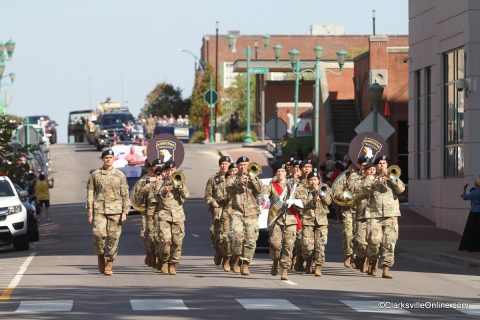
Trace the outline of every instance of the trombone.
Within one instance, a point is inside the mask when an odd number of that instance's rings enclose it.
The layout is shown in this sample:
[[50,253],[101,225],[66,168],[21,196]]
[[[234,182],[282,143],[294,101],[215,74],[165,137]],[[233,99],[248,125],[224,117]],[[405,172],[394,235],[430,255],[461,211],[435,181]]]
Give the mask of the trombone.
[[260,164],[256,162],[252,162],[248,164],[247,169],[248,174],[251,180],[252,179],[253,179],[262,173],[262,168]]

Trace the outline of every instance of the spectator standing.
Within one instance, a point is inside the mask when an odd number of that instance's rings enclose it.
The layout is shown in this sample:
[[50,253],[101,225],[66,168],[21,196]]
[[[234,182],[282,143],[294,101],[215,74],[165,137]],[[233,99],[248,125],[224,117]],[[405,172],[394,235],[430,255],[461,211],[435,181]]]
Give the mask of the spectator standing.
[[51,219],[49,211],[50,201],[50,196],[49,189],[50,187],[43,172],[39,176],[35,186],[36,201],[38,206],[40,209],[39,213],[40,221],[43,221],[43,217],[42,213],[45,212],[47,222],[51,222]]
[[475,180],[474,187],[470,189],[469,193],[467,195],[467,191],[468,183],[464,187],[464,191],[461,196],[465,200],[470,200],[471,202],[470,212],[468,217],[462,237],[459,248],[460,251],[480,251],[480,176],[476,176]]

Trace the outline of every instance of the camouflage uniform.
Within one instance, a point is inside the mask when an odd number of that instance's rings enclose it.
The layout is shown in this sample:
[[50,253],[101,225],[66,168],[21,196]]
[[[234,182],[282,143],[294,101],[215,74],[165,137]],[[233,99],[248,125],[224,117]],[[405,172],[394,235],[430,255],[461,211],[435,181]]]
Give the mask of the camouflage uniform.
[[332,203],[332,198],[330,189],[327,185],[327,195],[321,197],[317,200],[318,191],[302,186],[298,193],[297,198],[301,199],[304,205],[302,212],[301,210],[302,222],[302,251],[304,260],[312,259],[316,266],[322,266],[325,261],[325,248],[328,238],[328,220],[327,216],[329,212],[328,206]]
[[113,168],[106,170],[101,168],[96,170],[91,174],[87,183],[87,212],[89,217],[93,215],[93,241],[97,256],[104,255],[107,260],[113,261],[117,254],[118,250],[118,244],[122,228],[121,213],[127,214],[130,208],[130,204],[126,177],[120,170]]
[[[297,232],[294,247],[294,252],[293,256],[295,257],[295,271],[299,271],[303,270],[303,252],[302,254],[303,246],[303,232]],[[297,189],[304,190],[308,189],[308,179],[307,179],[303,177],[299,177],[298,179],[294,179],[297,183]]]
[[224,224],[226,219],[222,219],[224,206],[226,205],[225,175],[218,172],[210,178],[207,182],[205,190],[205,201],[209,208],[211,213],[210,232],[210,237],[212,244],[215,249],[216,254],[225,257],[226,252],[223,252],[223,256],[221,251],[225,251],[225,241],[228,241],[228,235],[225,240],[222,236],[221,229],[226,229],[225,226],[222,228],[222,221]]
[[369,202],[366,208],[365,215],[372,217],[369,220],[369,228],[370,232],[368,238],[367,255],[370,260],[377,260],[379,253],[380,245],[382,245],[382,265],[391,268],[394,263],[394,250],[396,242],[398,238],[398,217],[401,215],[400,210],[398,196],[405,190],[405,186],[400,179],[391,179],[384,184],[377,183],[379,178],[378,174],[366,177],[363,188],[363,191],[369,195]]
[[263,183],[256,177],[248,180],[247,185],[242,184],[240,175],[228,179],[227,185],[227,191],[231,200],[230,222],[231,242],[231,247],[233,255],[237,256],[244,262],[250,263],[253,258],[259,233],[258,219],[260,212],[259,205],[257,199],[263,190]]
[[159,246],[159,239],[157,235],[156,227],[158,218],[157,217],[158,201],[155,194],[156,185],[162,185],[162,181],[158,176],[156,184],[150,183],[146,183],[146,180],[153,175],[148,175],[143,177],[139,182],[138,193],[144,197],[144,205],[146,209],[142,214],[142,227],[140,233],[141,238],[143,239],[144,245],[148,255],[156,256],[154,255],[159,251],[155,248]]
[[157,231],[160,242],[160,246],[157,250],[157,255],[163,264],[167,263],[171,265],[175,266],[179,263],[182,251],[183,239],[185,235],[185,224],[184,226],[185,216],[183,206],[184,201],[189,195],[189,191],[184,182],[179,187],[173,187],[172,191],[167,192],[166,187],[173,184],[170,180],[165,180],[156,191],[156,197],[159,202],[158,207],[158,220]]
[[351,189],[355,195],[355,205],[356,209],[355,222],[357,226],[353,245],[354,251],[357,258],[362,259],[366,258],[366,253],[368,241],[368,221],[370,217],[366,215],[366,207],[369,201],[369,196],[363,192],[363,185],[367,176],[361,176],[361,178],[354,181],[351,185]]

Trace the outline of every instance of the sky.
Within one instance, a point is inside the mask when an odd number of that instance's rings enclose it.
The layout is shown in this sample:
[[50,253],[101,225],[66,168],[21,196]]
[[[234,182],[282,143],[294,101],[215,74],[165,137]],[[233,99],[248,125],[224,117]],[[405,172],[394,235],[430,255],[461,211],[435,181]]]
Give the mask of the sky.
[[136,117],[144,105],[146,96],[158,83],[165,81],[181,89],[184,98],[190,96],[193,84],[193,58],[176,50],[180,48],[192,51],[199,56],[202,37],[207,34],[215,34],[216,21],[219,21],[219,34],[227,34],[229,30],[238,30],[243,34],[308,34],[311,24],[332,24],[345,26],[346,34],[372,34],[372,10],[376,10],[376,34],[408,34],[408,0],[346,0],[342,1],[320,0],[300,0],[296,1],[278,0],[178,0],[174,1],[160,0],[0,0],[2,15],[0,22],[0,42],[6,42],[11,38],[17,43],[13,59],[6,63],[5,75],[15,71],[16,79],[14,85],[9,85],[9,81],[2,81],[0,97],[6,97],[10,104],[6,113],[22,116],[40,114],[47,114],[58,123],[58,142],[67,142],[67,120],[69,111],[91,108],[110,97],[115,101],[123,101]]

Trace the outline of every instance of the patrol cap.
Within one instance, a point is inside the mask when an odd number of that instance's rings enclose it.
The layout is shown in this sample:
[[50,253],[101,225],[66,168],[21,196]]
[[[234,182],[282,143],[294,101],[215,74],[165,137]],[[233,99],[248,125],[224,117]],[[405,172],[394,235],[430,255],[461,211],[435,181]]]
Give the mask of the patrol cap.
[[280,163],[282,164],[277,165],[275,169],[275,173],[276,172],[280,169],[286,170],[286,164],[284,163]]
[[236,162],[238,164],[242,163],[243,162],[249,162],[249,158],[245,156],[242,156],[238,158]]
[[167,170],[176,167],[176,163],[172,160],[170,160],[166,162],[165,163],[162,167],[161,171]]
[[104,150],[101,155],[101,157],[102,159],[107,156],[114,156],[114,153],[112,149],[106,149],[108,150]]
[[364,163],[368,162],[368,158],[365,156],[361,156],[360,158],[359,156],[357,163],[360,165]]
[[315,161],[314,161],[310,159],[308,159],[301,161],[300,166],[300,168],[301,168],[308,164],[312,165],[312,167],[316,167],[316,165]]
[[162,164],[162,160],[158,159],[155,159],[151,164],[151,166],[162,165],[163,163]]
[[319,176],[318,172],[317,171],[313,171],[311,172],[307,175],[307,179],[312,179],[310,178],[316,177],[320,179]]
[[371,169],[369,168],[374,167],[374,164],[371,162],[367,162],[364,167],[364,169]]
[[238,168],[238,164],[234,162],[235,163],[232,163],[230,164],[228,169],[230,170],[234,168]]
[[388,162],[389,162],[389,157],[387,155],[383,155],[378,157],[377,157],[374,162],[375,166],[376,165],[381,161],[384,160]]
[[231,163],[231,158],[228,156],[222,156],[221,158],[220,156],[219,162],[218,160],[219,166],[222,162],[226,162]]

